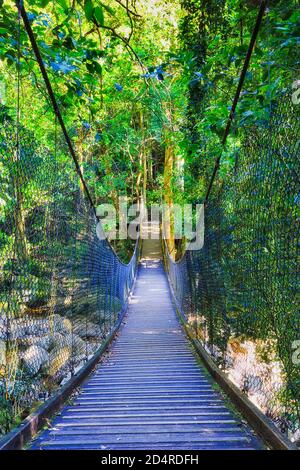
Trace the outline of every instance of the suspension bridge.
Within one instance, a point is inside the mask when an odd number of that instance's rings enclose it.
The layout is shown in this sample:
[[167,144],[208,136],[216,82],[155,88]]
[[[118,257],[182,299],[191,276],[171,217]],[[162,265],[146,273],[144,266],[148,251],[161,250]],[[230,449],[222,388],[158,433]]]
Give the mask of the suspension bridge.
[[82,387],[72,404],[63,409],[62,413],[54,420],[50,429],[42,433],[34,442],[32,449],[219,449],[253,449],[262,447],[259,441],[226,404],[224,397],[213,386],[203,368],[198,362],[180,326],[174,310],[166,276],[163,267],[159,241],[148,240],[142,250],[136,283],[129,305],[126,318],[118,337],[109,351],[108,355]]
[[[137,239],[131,259],[127,264],[120,260],[108,240],[97,238],[97,210],[64,121],[24,7],[20,4],[19,11],[36,57],[54,113],[53,132],[53,151],[51,155],[42,146],[36,149],[32,135],[20,125],[18,110],[17,137],[14,123],[4,112],[2,119],[0,152],[11,176],[6,182],[8,192],[15,202],[12,215],[8,218],[5,234],[13,240],[5,249],[1,259],[0,376],[1,405],[4,412],[3,437],[0,441],[0,449],[64,450],[71,449],[213,449],[295,449],[299,434],[299,364],[294,360],[293,347],[299,336],[299,316],[297,311],[295,274],[299,229],[297,218],[299,164],[298,159],[299,116],[285,89],[272,106],[268,125],[248,129],[233,172],[225,182],[218,179],[221,154],[217,159],[205,199],[205,222],[204,247],[195,251],[187,249],[178,261],[172,257],[157,227],[142,221],[142,228],[150,235],[146,240]],[[262,2],[223,138],[224,146],[229,133],[265,7]],[[34,174],[37,191],[48,201],[46,209],[39,200],[25,223],[24,212],[33,199],[28,187]],[[59,151],[71,154],[70,160],[59,158]],[[25,419],[20,425],[16,420],[20,415]],[[66,168],[71,177],[65,180]]]

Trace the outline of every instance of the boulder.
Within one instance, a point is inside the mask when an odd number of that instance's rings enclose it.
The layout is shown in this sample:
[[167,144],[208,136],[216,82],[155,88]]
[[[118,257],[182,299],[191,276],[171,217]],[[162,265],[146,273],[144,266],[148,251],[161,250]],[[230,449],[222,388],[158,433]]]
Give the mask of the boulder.
[[72,349],[72,354],[78,356],[84,356],[86,352],[86,347],[85,343],[79,336],[75,335],[69,335],[71,336],[70,343],[69,343]]
[[71,351],[70,347],[66,346],[60,348],[55,347],[50,353],[49,356],[49,362],[45,370],[50,377],[55,376],[63,367],[67,365],[70,359],[71,355]]
[[82,338],[102,338],[102,333],[100,328],[97,324],[90,322],[78,322],[78,323],[74,325],[74,330],[73,328],[74,333],[81,337]]
[[37,339],[35,344],[39,346],[48,351],[50,349],[51,343],[51,337],[48,335],[45,336],[37,338]]
[[60,333],[56,332],[54,334],[50,335],[49,336],[50,341],[50,345],[49,349],[51,350],[54,349],[59,350],[59,349],[67,346],[67,337]]
[[[9,329],[12,339],[21,339],[27,336],[34,336],[47,335],[51,331],[56,333],[67,334],[72,331],[72,325],[69,319],[64,318],[56,314],[51,317],[43,319],[28,318],[24,319],[15,319],[8,322],[9,326]],[[0,325],[0,331],[1,329],[1,323]]]
[[21,340],[29,336],[37,336],[42,334],[46,334],[49,330],[49,323],[47,319],[35,319],[27,317],[28,318],[13,318],[9,319],[7,318],[1,319],[0,324],[0,338],[5,340],[8,336],[12,340]]
[[49,323],[48,319],[36,319],[30,318],[28,321],[28,326],[27,324],[28,331],[28,335],[34,336],[47,334],[49,331]]
[[[61,341],[56,344],[61,346],[59,347],[66,347],[70,348],[70,349],[72,356],[75,356],[80,355],[78,356],[85,355],[86,350],[85,341],[81,339],[78,335],[73,334],[69,334],[65,336],[63,336],[63,340],[59,340]],[[56,336],[58,335],[57,333]]]
[[41,347],[36,345],[32,345],[26,350],[22,356],[22,360],[24,365],[25,370],[32,376],[36,375],[41,368],[43,366],[48,363],[49,359],[49,355],[46,350]]
[[26,337],[29,333],[28,325],[26,321],[27,320],[19,319],[12,319],[7,322],[7,337],[11,340],[15,340],[20,339]]
[[39,346],[48,351],[50,349],[51,341],[51,336],[47,335],[43,336],[28,336],[24,338],[22,338],[18,340],[18,344],[22,347],[26,346],[28,347],[34,345],[35,345]]
[[57,314],[55,314],[50,320],[50,325],[53,321],[54,331],[59,333],[66,334],[70,333],[72,330],[72,324],[70,320],[61,316]]
[[65,331],[67,333],[71,333],[72,331],[72,324],[70,320],[66,318],[64,318],[62,323],[63,331]]
[[87,346],[87,354],[88,358],[89,356],[93,356],[99,347],[99,344],[95,343],[88,343]]

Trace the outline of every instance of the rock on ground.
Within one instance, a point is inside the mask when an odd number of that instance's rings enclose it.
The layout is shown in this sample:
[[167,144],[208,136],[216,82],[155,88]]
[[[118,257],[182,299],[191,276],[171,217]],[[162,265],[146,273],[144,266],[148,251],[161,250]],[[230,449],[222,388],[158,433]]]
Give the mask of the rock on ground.
[[22,359],[24,366],[28,373],[32,376],[36,375],[42,366],[46,364],[49,360],[49,355],[46,350],[36,345],[32,345],[23,353]]

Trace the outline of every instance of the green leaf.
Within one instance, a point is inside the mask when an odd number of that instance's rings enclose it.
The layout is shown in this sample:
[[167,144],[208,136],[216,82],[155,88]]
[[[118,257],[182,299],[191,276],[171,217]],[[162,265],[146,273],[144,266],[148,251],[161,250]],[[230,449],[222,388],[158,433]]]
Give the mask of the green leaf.
[[94,73],[102,74],[102,69],[101,65],[97,62],[95,61],[90,62],[92,63],[87,63],[86,66],[87,70],[91,73],[93,74]]
[[66,0],[57,0],[57,3],[62,7],[64,11],[67,11],[68,9],[68,4]]
[[243,112],[243,116],[246,117],[248,117],[254,115],[254,112],[250,110],[246,110],[248,111]]
[[94,7],[93,9],[93,4],[92,0],[85,0],[84,9],[87,20],[91,21],[93,17],[93,13]]
[[114,9],[108,5],[106,5],[101,2],[100,2],[102,7],[111,15],[114,16],[116,15],[116,13]]
[[50,1],[51,0],[40,0],[39,5],[39,6],[43,8],[47,6]]
[[104,24],[104,17],[103,10],[101,6],[96,6],[94,10],[94,15],[96,19],[100,26],[103,26]]
[[96,73],[101,74],[102,74],[102,69],[101,65],[97,62],[94,62],[94,68]]

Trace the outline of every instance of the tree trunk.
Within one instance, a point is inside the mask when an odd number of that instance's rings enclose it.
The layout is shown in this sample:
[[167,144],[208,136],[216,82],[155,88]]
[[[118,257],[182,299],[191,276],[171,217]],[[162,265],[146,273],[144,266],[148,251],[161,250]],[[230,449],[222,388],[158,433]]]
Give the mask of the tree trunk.
[[164,212],[165,222],[164,226],[166,242],[168,247],[169,252],[174,259],[175,257],[175,250],[174,227],[173,200],[172,183],[173,170],[174,162],[174,150],[173,143],[170,141],[169,136],[166,136],[165,151],[164,174],[164,196],[165,208]]

